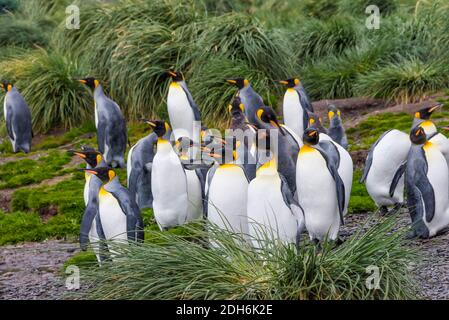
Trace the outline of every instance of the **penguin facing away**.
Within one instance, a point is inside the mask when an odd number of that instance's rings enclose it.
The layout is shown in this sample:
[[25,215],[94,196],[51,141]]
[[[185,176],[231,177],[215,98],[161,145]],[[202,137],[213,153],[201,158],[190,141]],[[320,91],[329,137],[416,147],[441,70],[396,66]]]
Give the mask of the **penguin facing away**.
[[201,128],[195,128],[195,122],[199,123],[201,121],[201,117],[199,109],[187,87],[183,74],[181,72],[173,71],[169,71],[168,73],[172,79],[172,81],[169,88],[167,100],[167,109],[174,136],[176,140],[182,137],[188,137],[192,140],[197,143],[201,140],[199,134]]
[[332,241],[337,240],[340,226],[344,223],[343,216],[345,201],[345,195],[344,184],[338,173],[335,163],[323,149],[319,146],[319,132],[311,127],[305,130],[303,137],[304,145],[301,149],[298,157],[296,174],[299,203],[304,210],[305,224],[311,240],[317,242],[327,239]]
[[126,123],[119,106],[112,100],[106,96],[100,83],[99,80],[92,77],[89,77],[78,81],[84,84],[93,90],[95,105],[95,123],[97,130],[97,136],[98,148],[101,154],[102,153],[107,164],[113,167],[125,168],[125,162],[124,157],[128,141]]
[[148,208],[152,208],[153,200],[151,185],[151,172],[152,162],[154,158],[156,145],[158,138],[156,134],[153,131],[152,133],[141,139],[131,148],[128,154],[127,165],[127,181],[128,189],[138,205],[140,209]]
[[8,82],[0,83],[0,87],[5,90],[6,94],[4,101],[4,114],[7,132],[9,138],[12,144],[13,152],[17,153],[21,151],[25,153],[29,153],[31,149],[32,137],[33,137],[32,126],[31,113],[27,104],[24,99],[15,86]]
[[[249,234],[251,238],[252,245],[257,248],[264,247],[264,241],[268,237],[274,237],[285,243],[294,243],[298,246],[300,235],[304,229],[304,214],[298,202],[294,192],[290,188],[284,176],[279,172],[277,158],[279,157],[270,148],[270,143],[262,143],[258,141],[259,146],[266,146],[264,150],[258,150],[261,152],[270,152],[271,158],[257,169],[256,176],[250,183],[248,189],[248,193],[247,210]],[[260,137],[261,140],[267,137]]]
[[99,193],[99,214],[105,237],[108,240],[144,241],[144,231],[143,222],[139,208],[130,194],[129,190],[122,186],[118,177],[112,168],[106,167],[98,167],[91,169],[83,169],[87,172],[97,176],[102,182],[102,186]]
[[308,127],[308,123],[309,119],[308,112],[313,112],[313,108],[305,91],[299,79],[288,79],[279,81],[280,84],[287,86],[287,89],[284,96],[283,105],[283,111],[284,123],[296,133],[300,137],[302,137],[304,130]]
[[248,79],[240,78],[228,79],[225,81],[228,83],[234,85],[239,89],[237,96],[241,99],[241,103],[245,106],[245,114],[248,120],[251,124],[256,125],[257,120],[256,119],[256,112],[260,107],[265,106],[263,100],[259,94],[253,89]]
[[388,213],[389,207],[394,206],[393,212],[399,209],[404,201],[404,175],[407,157],[411,144],[408,135],[396,129],[392,129],[383,133],[371,147],[366,160],[364,170],[360,182],[365,183],[367,191],[382,214]]
[[422,238],[427,238],[435,236],[449,226],[449,199],[447,191],[449,186],[449,174],[446,162],[443,156],[436,146],[427,140],[425,131],[422,127],[418,126],[413,128],[410,134],[410,139],[412,143],[407,160],[407,166],[405,176],[405,180],[407,196],[407,204],[412,222],[411,230],[407,237],[412,238],[417,237]]
[[186,174],[180,159],[176,153],[170,141],[171,130],[169,124],[163,121],[148,121],[147,123],[151,126],[158,137],[157,148],[153,161],[152,170],[152,181],[151,185],[153,194],[153,207],[154,215],[160,229],[164,230],[184,224],[188,218],[188,198]]
[[341,117],[340,118],[341,113],[334,105],[330,105],[328,108],[328,114],[330,125],[328,129],[328,134],[332,139],[343,147],[343,148],[348,149],[348,142],[345,130],[343,127]]

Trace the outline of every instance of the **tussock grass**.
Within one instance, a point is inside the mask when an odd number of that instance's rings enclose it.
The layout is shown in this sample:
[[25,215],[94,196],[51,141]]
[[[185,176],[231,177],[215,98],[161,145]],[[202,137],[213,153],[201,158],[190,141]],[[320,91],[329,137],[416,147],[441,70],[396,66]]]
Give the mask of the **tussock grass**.
[[15,46],[28,48],[36,46],[43,46],[47,44],[48,40],[45,34],[43,34],[41,30],[39,30],[37,25],[36,25],[31,22],[23,20],[19,20],[8,17],[0,17],[0,47]]
[[[158,238],[163,239],[164,245],[153,243],[123,245],[111,244],[118,256],[114,258],[114,262],[107,262],[100,268],[93,265],[84,270],[82,280],[91,288],[84,298],[99,299],[294,299],[397,299],[414,298],[413,284],[408,268],[410,261],[416,258],[416,252],[404,246],[404,234],[400,231],[391,232],[395,224],[396,218],[389,218],[380,222],[363,234],[360,230],[342,245],[338,247],[325,243],[321,250],[305,241],[298,252],[294,246],[288,246],[268,240],[264,249],[258,251],[241,245],[241,238],[208,225],[209,233],[204,232],[193,242],[182,237],[167,233],[157,233]],[[367,277],[366,268],[372,265],[379,267],[381,277],[379,290],[368,290],[365,283]],[[210,239],[219,245],[216,249],[207,248]]]

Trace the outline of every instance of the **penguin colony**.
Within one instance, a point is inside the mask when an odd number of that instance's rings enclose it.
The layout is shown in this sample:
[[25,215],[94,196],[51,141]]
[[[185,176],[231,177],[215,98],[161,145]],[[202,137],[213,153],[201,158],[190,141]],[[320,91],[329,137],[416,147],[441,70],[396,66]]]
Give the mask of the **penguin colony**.
[[[159,228],[165,230],[202,218],[240,235],[253,247],[263,246],[263,239],[268,234],[285,243],[299,243],[301,233],[307,230],[310,240],[316,243],[326,240],[339,242],[338,233],[347,212],[353,177],[353,162],[347,150],[348,142],[342,123],[340,111],[333,105],[328,106],[329,129],[324,127],[299,79],[291,79],[279,81],[286,89],[283,101],[283,125],[273,109],[266,105],[247,79],[242,78],[226,79],[227,83],[238,89],[228,109],[232,120],[224,139],[218,134],[201,125],[200,110],[189,91],[182,72],[169,71],[170,83],[167,100],[168,122],[157,120],[145,120],[152,132],[137,142],[129,151],[126,164],[124,158],[128,141],[126,123],[119,106],[105,94],[99,80],[92,77],[77,80],[93,91],[98,150],[87,146],[70,152],[86,161],[84,197],[86,207],[81,224],[80,239],[81,248],[85,250],[90,242],[99,262],[103,260],[107,246],[103,240],[130,241],[143,241],[144,237],[141,209],[152,208]],[[449,226],[449,141],[438,130],[429,118],[439,105],[417,111],[409,135],[396,129],[385,132],[370,149],[361,181],[383,214],[399,209],[404,204],[404,193],[411,218],[412,226],[408,236],[426,238],[434,236]],[[33,135],[30,110],[18,90],[10,82],[2,82],[0,86],[6,93],[4,108],[7,132],[15,152],[30,152]],[[127,168],[127,188],[121,185],[114,168]]]

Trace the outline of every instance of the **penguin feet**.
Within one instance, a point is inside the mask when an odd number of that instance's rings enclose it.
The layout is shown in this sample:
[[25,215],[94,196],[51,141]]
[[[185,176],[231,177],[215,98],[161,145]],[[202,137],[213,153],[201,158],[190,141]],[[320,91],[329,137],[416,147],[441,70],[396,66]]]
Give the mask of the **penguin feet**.
[[395,204],[393,208],[390,212],[391,213],[396,213],[400,211],[404,206],[404,204],[402,203],[399,203]]
[[334,240],[335,246],[337,247],[343,244],[345,241],[342,237],[338,236],[336,240]]
[[380,216],[386,216],[389,212],[388,207],[386,206],[382,206],[379,208],[379,212]]
[[407,233],[405,237],[407,240],[411,240],[417,238],[416,230],[411,230],[408,232]]

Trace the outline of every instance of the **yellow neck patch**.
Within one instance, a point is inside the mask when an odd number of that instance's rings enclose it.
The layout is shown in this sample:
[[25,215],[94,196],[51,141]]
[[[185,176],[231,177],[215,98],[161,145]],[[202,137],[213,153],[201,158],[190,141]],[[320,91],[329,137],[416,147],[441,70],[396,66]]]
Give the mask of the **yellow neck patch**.
[[100,191],[99,193],[100,197],[107,196],[109,193],[103,188],[105,187],[101,187]]
[[310,146],[305,144],[304,146],[303,144],[303,148],[302,146],[299,153],[302,154],[306,153],[315,152],[316,150],[316,149]]
[[264,164],[260,167],[259,167],[257,171],[257,175],[261,174],[274,172],[277,171],[277,164],[275,159],[274,158]]
[[433,147],[433,146],[432,142],[428,141],[424,144],[424,145],[423,147],[426,151],[431,148]]
[[173,81],[172,81],[170,85],[170,88],[175,88],[177,89],[182,87],[177,83],[178,82]]

